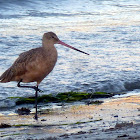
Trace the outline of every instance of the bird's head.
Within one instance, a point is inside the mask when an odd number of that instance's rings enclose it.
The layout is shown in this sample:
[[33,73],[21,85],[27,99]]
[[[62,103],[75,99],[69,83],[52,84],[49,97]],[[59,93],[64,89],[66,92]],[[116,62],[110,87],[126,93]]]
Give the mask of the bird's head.
[[43,37],[43,41],[44,41],[49,44],[51,43],[52,44],[57,44],[59,41],[59,39],[55,33],[51,32],[46,32],[48,33],[44,33]]
[[43,42],[45,46],[46,43],[48,47],[48,45],[60,44],[67,47],[75,50],[85,54],[90,55],[88,53],[84,52],[69,45],[65,43],[60,40],[59,39],[56,34],[52,32],[47,32],[49,33],[44,33],[43,38]]

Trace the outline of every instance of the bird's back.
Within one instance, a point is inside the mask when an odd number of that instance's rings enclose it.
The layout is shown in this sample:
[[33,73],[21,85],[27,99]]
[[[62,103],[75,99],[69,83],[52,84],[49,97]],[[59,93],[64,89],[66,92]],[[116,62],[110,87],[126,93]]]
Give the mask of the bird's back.
[[20,81],[22,78],[23,82],[32,82],[37,81],[35,82],[40,83],[45,77],[47,75],[52,71],[53,67],[54,67],[57,60],[57,52],[55,47],[53,47],[48,51],[47,49],[46,51],[44,47],[39,47],[20,54],[19,56],[10,68],[5,71],[0,77],[0,82],[1,82]]

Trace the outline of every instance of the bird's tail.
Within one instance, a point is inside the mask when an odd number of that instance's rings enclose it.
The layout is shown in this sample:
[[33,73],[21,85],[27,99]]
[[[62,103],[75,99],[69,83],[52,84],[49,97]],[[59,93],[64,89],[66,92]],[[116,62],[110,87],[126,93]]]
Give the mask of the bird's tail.
[[13,76],[13,75],[10,68],[6,70],[0,77],[0,82],[4,83],[9,82],[10,82]]

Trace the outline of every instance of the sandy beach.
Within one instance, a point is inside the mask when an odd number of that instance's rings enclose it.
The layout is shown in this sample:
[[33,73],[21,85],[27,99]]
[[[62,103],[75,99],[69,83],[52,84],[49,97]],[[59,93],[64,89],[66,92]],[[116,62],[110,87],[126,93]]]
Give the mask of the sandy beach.
[[11,125],[7,128],[0,128],[0,139],[5,140],[9,140],[28,139],[32,140],[36,139],[37,140],[42,139],[46,140],[67,139],[67,140],[71,139],[75,139],[82,140],[80,139],[93,140],[114,140],[121,139],[119,140],[128,139],[140,139],[140,95],[133,96],[125,97],[121,98],[117,98],[105,99],[104,103],[100,105],[77,105],[65,106],[49,111],[42,108],[41,113],[39,116],[39,120],[35,121],[33,118],[33,114],[27,115],[20,115],[22,116],[12,114],[7,116],[1,115],[0,118],[0,124],[3,123]]

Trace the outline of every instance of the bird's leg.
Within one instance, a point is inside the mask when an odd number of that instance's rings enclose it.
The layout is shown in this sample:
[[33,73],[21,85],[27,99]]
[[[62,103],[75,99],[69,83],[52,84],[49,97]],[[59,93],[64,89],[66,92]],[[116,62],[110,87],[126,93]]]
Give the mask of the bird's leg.
[[[38,120],[37,111],[37,101],[38,95],[38,91],[36,89],[35,94],[35,106],[36,112],[34,118],[36,120]],[[38,87],[38,86],[37,85],[37,87]]]
[[41,92],[43,92],[38,88],[38,84],[37,86],[26,86],[20,85],[20,82],[22,82],[22,80],[20,80],[17,85],[18,87],[25,88],[33,88],[35,91],[35,104],[36,112],[34,118],[34,119],[38,120],[37,111],[37,101],[38,95],[38,91]]
[[35,91],[44,92],[37,87],[39,86],[29,86],[23,85],[25,86],[21,85],[20,86],[20,82],[22,82],[22,79],[18,82],[17,86],[23,88],[31,88],[35,90]]

